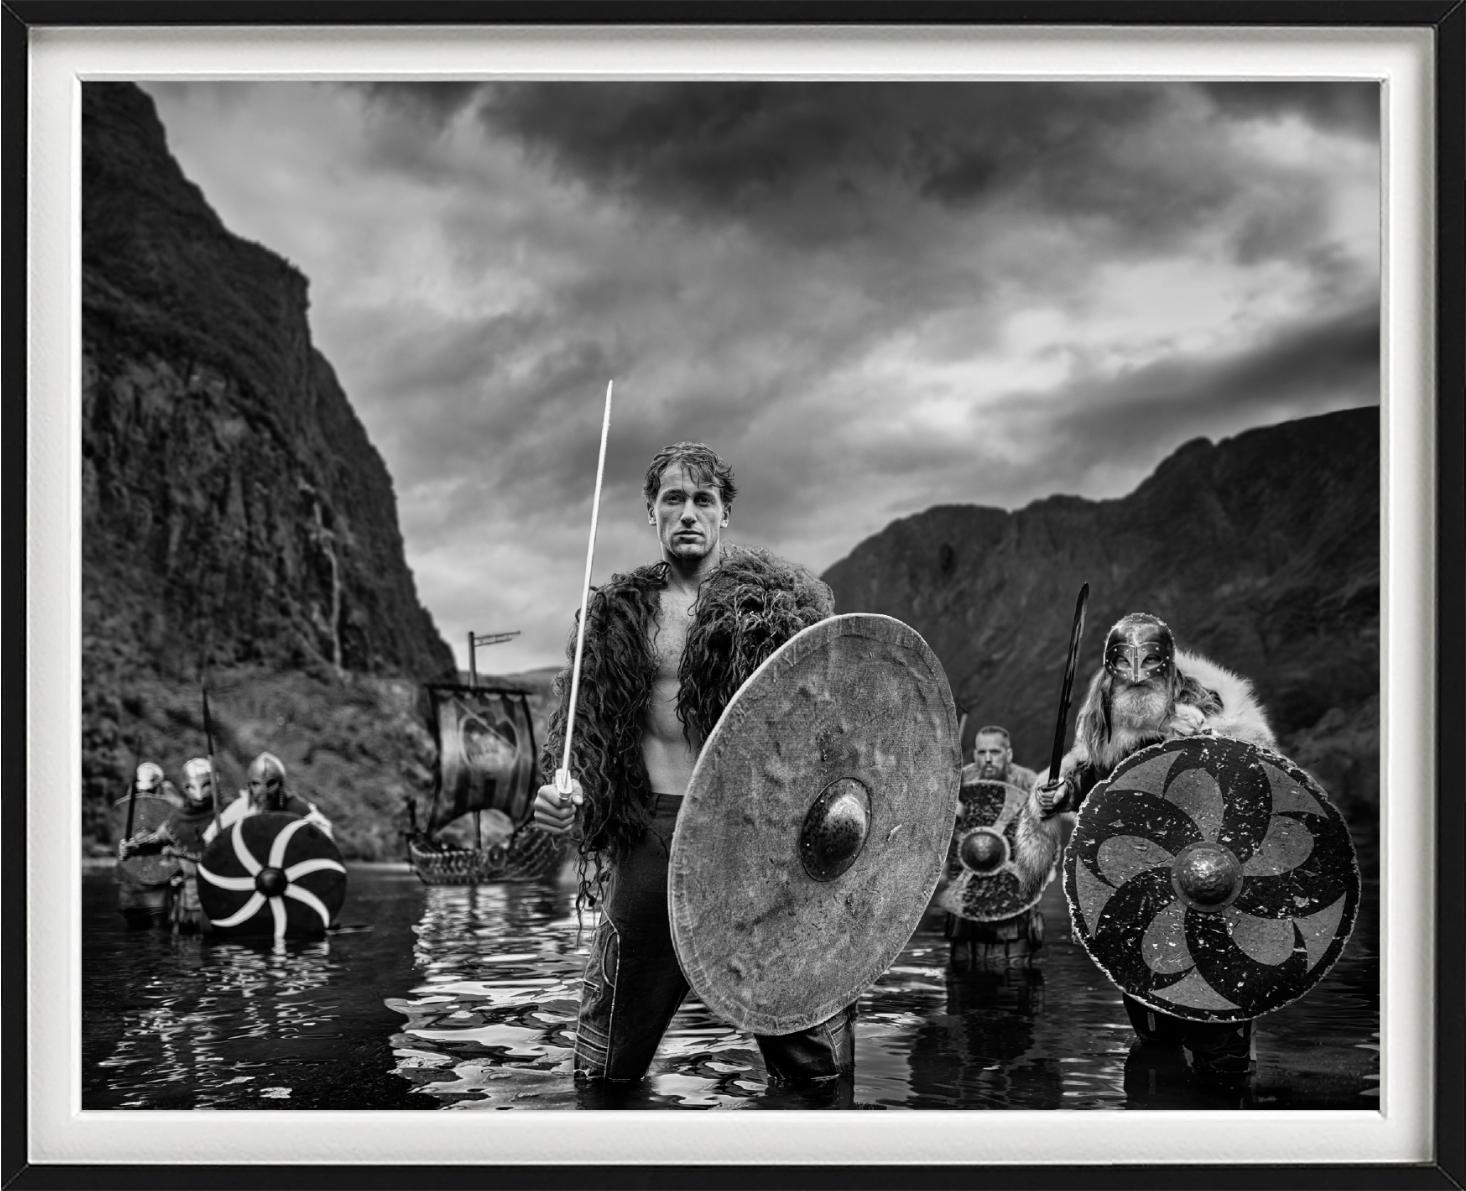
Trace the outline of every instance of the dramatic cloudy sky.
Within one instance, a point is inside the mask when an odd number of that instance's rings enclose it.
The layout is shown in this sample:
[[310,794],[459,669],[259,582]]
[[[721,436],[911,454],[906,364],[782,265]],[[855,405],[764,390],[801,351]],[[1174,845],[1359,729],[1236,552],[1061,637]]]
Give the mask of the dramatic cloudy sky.
[[730,532],[823,570],[892,520],[940,502],[1017,507],[1058,491],[1102,499],[1125,494],[1181,442],[1378,400],[1379,97],[1372,83],[506,83],[149,83],[175,156],[231,229],[287,257],[310,278],[311,329],[393,474],[403,535],[421,598],[466,667],[466,632],[521,631],[480,659],[480,669],[508,672],[556,662],[579,597],[605,382],[617,382],[595,579],[654,557],[639,490],[649,456],[671,440],[704,439],[733,463],[741,489]]

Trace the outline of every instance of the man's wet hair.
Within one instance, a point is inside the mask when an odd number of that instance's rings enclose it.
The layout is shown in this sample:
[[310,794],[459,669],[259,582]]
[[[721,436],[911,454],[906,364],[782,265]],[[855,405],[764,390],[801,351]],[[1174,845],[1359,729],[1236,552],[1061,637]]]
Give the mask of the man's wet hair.
[[977,738],[982,735],[987,734],[1000,735],[1004,741],[1005,747],[1011,748],[1011,740],[1010,735],[1006,728],[998,725],[988,725],[978,729],[973,738],[975,748]]
[[731,466],[722,460],[712,449],[701,443],[685,441],[665,447],[654,456],[645,476],[643,492],[648,505],[654,503],[659,489],[662,476],[668,468],[679,464],[698,484],[716,486],[719,490],[724,508],[731,506],[737,491]]

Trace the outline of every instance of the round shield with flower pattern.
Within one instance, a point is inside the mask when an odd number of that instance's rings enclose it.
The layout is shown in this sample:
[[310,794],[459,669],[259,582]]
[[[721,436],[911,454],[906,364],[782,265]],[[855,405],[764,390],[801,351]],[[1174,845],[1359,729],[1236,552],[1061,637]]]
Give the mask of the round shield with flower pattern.
[[207,846],[198,868],[199,901],[216,935],[276,938],[324,935],[345,900],[346,870],[334,842],[322,829],[304,818],[279,812],[248,815],[227,828]]
[[961,785],[954,831],[935,902],[939,907],[961,918],[978,922],[996,922],[1013,918],[1037,904],[1052,877],[1052,872],[1037,888],[1025,890],[1014,863],[1018,817],[1029,795],[1021,787],[998,781],[972,780]]
[[1077,816],[1064,881],[1076,935],[1099,967],[1125,992],[1158,1011],[1188,1020],[1232,1022],[1254,1018],[1296,1000],[1321,979],[1337,959],[1354,926],[1362,884],[1347,825],[1314,779],[1284,757],[1240,741],[1202,735],[1156,745],[1134,753],[1088,795]]

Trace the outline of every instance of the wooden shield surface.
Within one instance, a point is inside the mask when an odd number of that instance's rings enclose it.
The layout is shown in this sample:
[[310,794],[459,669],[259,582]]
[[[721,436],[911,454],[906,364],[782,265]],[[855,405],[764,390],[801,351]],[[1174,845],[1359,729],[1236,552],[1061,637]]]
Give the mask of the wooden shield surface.
[[1278,1009],[1307,992],[1334,964],[1354,925],[1361,887],[1355,852],[1346,824],[1317,782],[1285,757],[1230,738],[1199,736],[1154,745],[1131,756],[1091,792],[1079,811],[1065,869],[1065,889],[1076,935],[1097,964],[1122,990],[1156,1010],[1192,1021],[1237,1022]]
[[281,938],[323,935],[345,902],[346,872],[339,851],[327,833],[301,817],[279,813],[250,814],[227,828],[207,846],[198,868],[199,901],[216,934],[232,937]]
[[757,1035],[792,1033],[825,1020],[853,1001],[883,973],[912,935],[935,888],[949,842],[960,777],[956,711],[941,664],[917,632],[892,617],[857,614],[833,617],[799,632],[766,660],[733,697],[701,751],[675,830],[670,857],[668,897],[674,943],[688,982],[711,1012]]
[[960,786],[956,822],[935,904],[960,918],[978,922],[997,922],[1015,917],[1038,903],[1053,874],[1025,897],[1013,860],[1018,817],[1029,795],[1021,788],[1002,782],[973,780]]
[[[116,871],[119,880],[131,885],[146,887],[166,885],[179,870],[179,863],[176,858],[163,856],[160,851],[147,854],[131,856],[117,862]],[[132,813],[132,836],[154,831],[170,820],[175,809],[174,805],[165,799],[154,795],[136,795]],[[129,799],[125,796],[112,803],[111,819],[114,842],[119,842],[126,836]]]

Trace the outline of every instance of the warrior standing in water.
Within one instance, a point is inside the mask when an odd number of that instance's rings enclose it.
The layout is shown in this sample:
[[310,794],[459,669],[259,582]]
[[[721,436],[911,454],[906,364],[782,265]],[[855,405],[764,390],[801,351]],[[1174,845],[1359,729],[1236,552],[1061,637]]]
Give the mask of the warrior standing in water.
[[[1207,732],[1273,750],[1277,746],[1264,712],[1247,680],[1196,654],[1177,651],[1170,628],[1156,616],[1132,612],[1110,629],[1105,645],[1103,666],[1095,673],[1076,720],[1075,745],[1063,759],[1059,773],[1036,786],[1024,814],[1047,828],[1047,835],[1057,849],[1057,813],[1077,810],[1089,792],[1128,757],[1146,746]],[[1150,1008],[1127,994],[1123,999],[1134,1029],[1144,1043],[1181,1043],[1192,1051],[1199,1073],[1227,1077],[1245,1074],[1249,1060],[1252,1022],[1216,1023],[1186,1021]]]
[[[538,788],[535,821],[553,831],[568,831],[579,810],[582,820],[580,904],[597,901],[603,913],[588,959],[577,1027],[574,1064],[579,1078],[631,1083],[645,1076],[664,1032],[688,990],[671,937],[667,898],[668,858],[677,814],[704,742],[730,699],[761,663],[794,634],[834,613],[830,589],[806,570],[758,549],[733,545],[723,540],[736,490],[731,468],[703,444],[683,442],[664,449],[652,461],[643,483],[648,523],[656,528],[662,560],[611,579],[588,600],[580,692],[582,703],[573,741],[575,780],[569,802],[549,783]],[[772,1084],[810,1084],[853,1073],[853,1004],[828,1020],[796,1034],[756,1037]],[[552,720],[543,753],[546,773],[554,769],[565,738],[570,677],[565,671],[557,684],[561,702]]]

